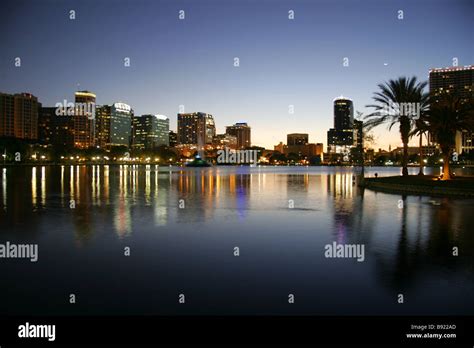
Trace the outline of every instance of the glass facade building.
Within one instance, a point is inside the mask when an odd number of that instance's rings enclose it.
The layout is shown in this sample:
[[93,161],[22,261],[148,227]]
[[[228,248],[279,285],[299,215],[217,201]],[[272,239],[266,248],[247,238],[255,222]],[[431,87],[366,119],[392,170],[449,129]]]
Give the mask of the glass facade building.
[[117,146],[130,146],[133,111],[129,105],[122,103],[114,103],[110,108],[110,128],[109,132],[110,136],[109,145],[110,147]]
[[354,127],[353,108],[353,101],[342,96],[334,99],[334,128],[332,128],[327,132],[328,150],[329,153],[340,154],[350,151],[351,148],[356,145],[357,139],[357,131]]
[[214,120],[212,115],[201,112],[196,112],[192,113],[179,113],[177,118],[178,128],[177,135],[178,133],[178,144],[204,146],[207,144],[212,144],[216,131]]
[[169,118],[163,115],[143,115],[141,116],[133,117],[133,136],[132,145],[134,149],[140,149],[144,150],[153,149],[160,146],[169,146]]

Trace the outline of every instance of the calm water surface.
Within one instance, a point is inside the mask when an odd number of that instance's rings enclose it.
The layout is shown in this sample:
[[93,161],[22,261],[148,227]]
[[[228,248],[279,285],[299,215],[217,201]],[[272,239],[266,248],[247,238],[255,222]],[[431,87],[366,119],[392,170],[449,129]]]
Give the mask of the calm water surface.
[[[352,182],[353,168],[303,167],[272,167],[264,168],[230,167],[190,169],[150,166],[48,166],[0,168],[0,243],[38,243],[40,259],[35,263],[25,260],[0,259],[0,314],[164,314],[309,314],[313,315],[360,314],[473,314],[474,308],[474,200],[393,195],[360,189]],[[324,257],[324,245],[334,242],[365,244],[365,262],[358,262],[354,259],[329,259]],[[380,176],[399,174],[400,168],[368,168],[368,175],[378,172]],[[186,305],[178,304],[178,297],[181,293],[186,295]],[[404,294],[405,304],[399,305],[396,300],[399,293]],[[459,257],[452,257],[453,246],[459,247]],[[295,304],[288,304],[289,293],[295,294]],[[131,247],[131,256],[124,256],[124,247]],[[76,294],[76,304],[69,304],[69,296]],[[235,246],[240,247],[240,257],[233,256]],[[398,205],[399,199],[405,202],[401,210]],[[75,201],[75,209],[70,208],[70,200]],[[288,208],[290,199],[295,208]]]

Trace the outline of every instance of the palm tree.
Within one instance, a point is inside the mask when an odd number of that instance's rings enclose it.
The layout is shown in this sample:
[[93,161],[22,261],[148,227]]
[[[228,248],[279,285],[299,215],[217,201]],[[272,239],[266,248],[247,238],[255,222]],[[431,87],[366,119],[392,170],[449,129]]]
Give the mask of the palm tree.
[[374,93],[373,99],[377,104],[367,105],[367,107],[375,108],[374,112],[366,116],[368,129],[387,123],[390,131],[395,124],[399,123],[399,129],[403,145],[402,172],[403,176],[408,176],[408,170],[407,166],[408,160],[408,143],[410,136],[410,132],[416,117],[406,112],[405,105],[416,105],[418,112],[417,116],[421,116],[426,110],[428,105],[428,93],[424,92],[427,82],[417,82],[416,77],[407,78],[401,77],[396,80],[392,80],[378,85],[380,91]]
[[425,120],[424,116],[414,121],[414,128],[413,130],[410,134],[410,136],[417,135],[419,136],[419,171],[418,175],[424,175],[423,168],[423,152],[422,148],[423,144],[423,135],[427,133],[428,131],[428,126]]
[[451,154],[455,144],[455,140],[456,132],[465,130],[468,131],[474,131],[474,101],[472,98],[467,100],[451,94],[443,94],[438,100],[431,102],[431,107],[424,119],[426,124],[426,128],[433,136],[435,140],[439,145],[443,156],[443,180],[447,180],[451,179],[450,167],[450,163]]

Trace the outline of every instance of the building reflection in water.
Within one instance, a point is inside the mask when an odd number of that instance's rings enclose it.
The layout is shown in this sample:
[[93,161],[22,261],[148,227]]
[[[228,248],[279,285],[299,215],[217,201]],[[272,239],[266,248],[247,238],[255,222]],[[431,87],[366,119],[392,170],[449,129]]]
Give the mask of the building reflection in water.
[[[310,208],[299,212],[301,219],[292,220],[292,229],[306,228],[309,220],[314,224],[314,231],[340,243],[361,243],[365,245],[366,262],[373,262],[378,281],[391,290],[404,289],[420,281],[426,272],[458,272],[465,269],[472,274],[474,267],[474,234],[470,232],[474,223],[471,200],[464,200],[392,195],[359,189],[353,182],[353,173],[344,169],[295,173],[290,169],[286,172],[244,168],[207,168],[196,170],[183,169],[174,171],[153,165],[141,166],[91,166],[76,165],[72,166],[42,166],[2,168],[1,178],[0,203],[5,209],[0,209],[2,234],[14,225],[33,233],[41,233],[41,222],[53,219],[60,222],[66,232],[72,231],[79,247],[91,242],[96,235],[109,233],[115,238],[128,238],[144,228],[159,233],[167,228],[177,228],[176,223],[205,223],[212,227],[217,219],[233,222],[233,218],[246,219],[250,216],[256,221],[255,232],[262,226],[271,229],[272,221],[260,221],[274,214],[287,214],[288,219],[292,218],[291,212],[283,208],[289,199],[295,199],[295,207]],[[459,258],[452,257],[452,250],[455,246],[459,248]],[[185,200],[185,209],[178,209],[179,199]],[[404,202],[402,210],[396,206],[400,198]],[[75,202],[75,209],[69,209],[71,199]]]
[[335,241],[338,243],[361,243],[360,236],[355,236],[353,233],[356,224],[360,225],[365,222],[362,220],[363,212],[362,205],[363,195],[363,189],[359,189],[355,184],[353,180],[353,172],[340,172],[338,173],[330,174],[326,176],[326,181],[328,196],[332,203],[333,217],[333,230],[335,234]]
[[2,200],[3,204],[2,208],[6,209],[7,205],[7,170],[8,169],[4,168],[2,170]]
[[37,203],[37,176],[36,171],[37,171],[36,167],[32,167],[31,182],[32,201],[33,207],[36,207]]
[[228,212],[235,212],[239,218],[244,218],[248,211],[250,197],[251,177],[248,173],[226,173],[222,176],[221,169],[207,169],[200,171],[181,170],[177,175],[176,183],[179,195],[178,200],[183,198],[186,208],[177,210],[177,222],[200,222],[212,219],[216,209],[222,209]]

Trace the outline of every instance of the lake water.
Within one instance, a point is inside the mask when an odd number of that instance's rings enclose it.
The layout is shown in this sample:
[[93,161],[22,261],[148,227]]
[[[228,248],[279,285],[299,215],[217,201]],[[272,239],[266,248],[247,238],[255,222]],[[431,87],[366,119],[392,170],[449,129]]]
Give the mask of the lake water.
[[[0,168],[0,243],[38,243],[39,257],[37,262],[21,259],[0,259],[0,314],[68,315],[89,314],[200,314],[345,315],[386,314],[449,315],[474,313],[474,200],[393,195],[358,188],[352,181],[354,168],[320,167],[250,167],[172,168],[150,166],[48,166]],[[325,258],[325,245],[333,243],[364,245],[365,258],[362,263],[353,258]],[[400,168],[367,168],[368,176],[400,174]],[[404,294],[404,304],[397,303],[397,294]],[[179,294],[185,294],[185,305],[178,302]],[[76,304],[69,304],[70,294],[76,295]],[[289,293],[294,295],[294,304],[288,304]],[[453,246],[458,248],[460,256],[453,256]],[[130,247],[130,256],[124,256],[126,247]],[[237,246],[241,255],[234,255]]]

